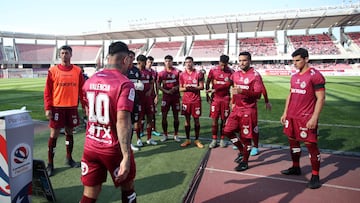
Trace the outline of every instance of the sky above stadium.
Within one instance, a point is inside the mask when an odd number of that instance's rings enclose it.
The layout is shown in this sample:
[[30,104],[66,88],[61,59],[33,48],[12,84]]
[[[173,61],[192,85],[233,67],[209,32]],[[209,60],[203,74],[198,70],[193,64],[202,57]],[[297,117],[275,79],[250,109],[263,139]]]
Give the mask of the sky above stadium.
[[252,0],[248,1],[238,0],[178,0],[174,1],[166,0],[136,0],[132,1],[114,0],[63,0],[59,1],[47,0],[2,0],[0,8],[0,31],[7,31],[31,33],[52,34],[79,34],[93,32],[116,31],[126,29],[131,24],[170,20],[199,17],[212,16],[220,16],[230,14],[238,14],[244,12],[257,12],[288,9],[305,8],[311,8],[340,5],[360,2],[355,0],[300,0]]

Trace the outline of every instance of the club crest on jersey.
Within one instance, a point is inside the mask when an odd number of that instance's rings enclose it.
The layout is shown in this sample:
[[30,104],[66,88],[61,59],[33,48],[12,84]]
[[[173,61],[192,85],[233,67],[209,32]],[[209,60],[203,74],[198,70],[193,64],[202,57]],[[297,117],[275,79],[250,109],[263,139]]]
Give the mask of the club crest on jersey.
[[306,82],[304,80],[303,82],[301,82],[300,86],[303,90],[306,86]]
[[197,82],[197,80],[195,79],[192,81],[195,85]]
[[175,75],[173,73],[171,76],[172,79],[175,79]]
[[222,73],[219,77],[222,78],[224,77]]
[[224,79],[225,82],[229,81],[229,79],[230,78],[226,77]]
[[243,131],[243,132],[245,135],[249,134],[249,132],[248,128],[244,128]]
[[249,79],[247,78],[244,79],[244,84],[248,84],[249,83]]
[[137,74],[136,72],[135,77],[138,78],[139,76],[138,72]]

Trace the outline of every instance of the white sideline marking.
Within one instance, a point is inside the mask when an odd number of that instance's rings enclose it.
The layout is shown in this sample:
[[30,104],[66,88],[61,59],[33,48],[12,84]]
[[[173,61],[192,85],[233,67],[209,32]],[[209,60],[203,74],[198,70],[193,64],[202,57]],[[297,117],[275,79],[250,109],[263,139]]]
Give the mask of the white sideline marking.
[[[298,180],[285,178],[274,177],[261,175],[248,173],[232,171],[219,169],[209,168],[205,168],[205,170],[216,172],[219,172],[233,174],[249,176],[255,177],[264,178],[275,180],[287,181],[290,182],[303,183],[307,183],[307,181]],[[322,184],[322,186],[324,186],[332,188],[348,190],[355,191],[360,191],[360,188],[351,187],[343,186],[328,184]]]

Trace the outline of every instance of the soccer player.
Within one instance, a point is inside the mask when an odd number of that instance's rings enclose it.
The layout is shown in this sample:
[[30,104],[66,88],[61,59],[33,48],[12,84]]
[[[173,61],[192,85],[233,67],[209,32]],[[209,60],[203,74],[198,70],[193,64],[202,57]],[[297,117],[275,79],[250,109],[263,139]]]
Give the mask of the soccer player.
[[114,42],[110,44],[108,54],[108,63],[103,70],[96,73],[89,79],[88,79],[83,87],[85,94],[86,104],[86,108],[88,115],[88,120],[81,166],[82,170],[81,176],[81,180],[84,186],[83,194],[80,203],[95,203],[102,188],[102,183],[106,181],[107,177],[107,171],[109,171],[115,187],[121,187],[121,197],[123,203],[136,202],[136,194],[134,188],[134,180],[136,172],[136,167],[134,157],[131,148],[131,112],[134,106],[135,92],[134,85],[126,76],[127,70],[132,61],[127,45],[121,42]]
[[189,56],[185,58],[185,71],[180,74],[179,82],[180,84],[179,91],[184,92],[182,98],[182,113],[185,117],[185,126],[186,140],[181,145],[182,147],[186,147],[191,144],[190,137],[190,127],[191,129],[190,121],[191,115],[194,119],[195,139],[194,144],[199,148],[204,148],[204,146],[199,139],[200,129],[200,125],[199,118],[201,115],[201,98],[200,91],[204,89],[204,75],[199,71],[194,68],[193,58]]
[[158,103],[158,94],[157,90],[158,90],[157,86],[157,82],[158,74],[157,70],[152,68],[153,62],[154,62],[154,58],[152,56],[148,56],[147,59],[146,64],[146,68],[150,70],[152,73],[152,74],[154,81],[154,85],[152,93],[154,105],[154,112],[152,122],[152,135],[156,136],[160,136],[161,135],[160,133],[156,131],[156,117],[157,109],[156,107]]
[[[129,52],[129,56],[131,61],[128,68],[126,73],[125,73],[130,81],[134,84],[136,90],[142,90],[144,86],[143,85],[140,80],[140,75],[141,75],[139,70],[135,65],[134,67],[133,62],[135,59],[135,54],[134,52],[130,50]],[[139,106],[138,91],[136,91],[133,110],[131,114],[131,120],[133,128],[133,131],[138,132],[139,130],[138,119],[139,121]],[[137,138],[137,145],[138,147],[136,147],[132,144],[131,145],[132,150],[137,151],[140,149],[138,148],[143,146],[143,143],[141,142],[140,135],[139,136],[136,132]]]
[[174,122],[173,121],[174,129],[174,141],[178,142],[182,141],[178,138],[179,120],[178,116],[180,109],[180,102],[179,81],[179,77],[180,71],[173,67],[173,58],[171,55],[167,55],[164,57],[165,69],[159,73],[157,83],[159,90],[163,92],[162,102],[161,103],[162,121],[162,125],[164,136],[161,140],[163,142],[168,140],[168,128],[167,115],[170,108],[172,109]]
[[146,119],[147,127],[146,125],[147,139],[147,144],[156,145],[157,145],[157,141],[156,143],[151,137],[152,137],[152,132],[154,109],[154,105],[153,94],[152,96],[154,85],[153,74],[150,70],[145,67],[147,59],[144,55],[141,54],[137,56],[137,60],[138,66],[140,73],[140,81],[143,85],[144,83],[144,88],[141,90],[137,90],[138,94],[139,102],[139,114],[138,127],[136,132],[137,134],[138,139],[138,143],[141,142],[140,133],[141,131],[142,133],[142,121],[145,117],[146,115]]
[[307,186],[313,190],[322,186],[319,179],[320,161],[320,152],[317,144],[318,130],[318,120],[325,101],[325,79],[319,71],[309,66],[309,55],[307,49],[299,48],[292,53],[293,62],[295,66],[299,71],[291,77],[290,86],[290,92],[286,100],[284,111],[280,119],[281,122],[284,126],[284,133],[288,136],[288,140],[290,147],[290,152],[293,164],[289,169],[281,171],[282,174],[289,175],[300,175],[301,171],[299,162],[301,154],[300,141],[304,142],[308,150],[312,169],[312,176]]
[[[226,147],[226,142],[224,141],[223,128],[226,120],[230,113],[230,88],[232,84],[230,77],[234,71],[228,66],[229,58],[227,55],[221,55],[220,58],[219,65],[209,71],[208,77],[206,83],[206,94],[207,100],[210,104],[210,116],[212,119],[212,141],[209,145],[209,148],[214,148],[217,146],[218,126],[218,122],[219,116],[221,120],[220,127],[220,134],[221,132],[220,141],[220,147]],[[212,85],[212,89],[210,89],[210,84]]]
[[82,99],[82,85],[84,84],[85,80],[82,74],[81,68],[75,65],[71,64],[72,50],[70,46],[65,45],[59,48],[59,55],[61,59],[61,63],[51,67],[49,69],[44,91],[44,100],[45,116],[49,119],[50,135],[48,142],[48,161],[47,172],[49,176],[52,176],[54,172],[54,159],[57,140],[59,136],[61,128],[65,128],[66,160],[66,164],[71,167],[78,167],[81,165],[72,159],[72,153],[74,144],[73,135],[73,130],[79,123],[78,107],[79,97],[83,107],[84,107],[84,102]]
[[[262,79],[259,73],[254,68],[250,66],[251,60],[251,54],[248,52],[240,52],[238,60],[241,69],[232,74],[230,79],[233,81],[233,88],[231,88],[231,93],[233,96],[232,100],[234,104],[231,112],[226,122],[223,132],[239,150],[239,155],[235,160],[239,165],[234,169],[237,171],[244,171],[248,169],[248,163],[251,147],[251,140],[254,134],[257,133],[258,128],[257,123],[257,101],[261,96],[263,84],[262,83]],[[240,140],[234,133],[240,131]]]

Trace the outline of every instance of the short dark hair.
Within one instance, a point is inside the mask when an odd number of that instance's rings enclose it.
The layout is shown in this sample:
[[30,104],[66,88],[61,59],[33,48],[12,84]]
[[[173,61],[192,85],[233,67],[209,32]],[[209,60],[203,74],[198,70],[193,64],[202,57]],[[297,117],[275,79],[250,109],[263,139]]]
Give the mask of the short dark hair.
[[173,57],[170,55],[166,55],[164,58],[165,60],[168,59],[173,60]]
[[129,51],[128,53],[135,56],[136,55],[134,51],[130,50]]
[[118,42],[114,42],[109,45],[108,55],[109,53],[109,55],[113,55],[117,53],[121,53],[120,52],[129,54],[129,50],[127,45],[124,43],[120,41],[116,41]]
[[247,56],[248,60],[252,61],[251,60],[251,54],[249,52],[245,51],[244,52],[240,52],[239,55],[239,56],[244,55],[242,56]]
[[191,59],[189,60],[194,61],[193,57],[189,56],[188,56],[184,59],[186,60]]
[[137,56],[136,60],[139,61],[146,62],[147,58],[145,55],[140,54],[140,55]]
[[153,61],[154,61],[154,58],[152,56],[148,56],[147,59]]
[[59,50],[66,50],[70,52],[71,54],[72,52],[72,48],[71,47],[67,45],[64,45],[60,47]]
[[300,55],[302,59],[303,58],[306,59],[304,58],[309,57],[308,51],[306,49],[302,48],[299,48],[293,52],[291,56],[294,57]]
[[227,64],[229,61],[229,56],[223,54],[223,55],[220,56],[220,62],[225,63]]

